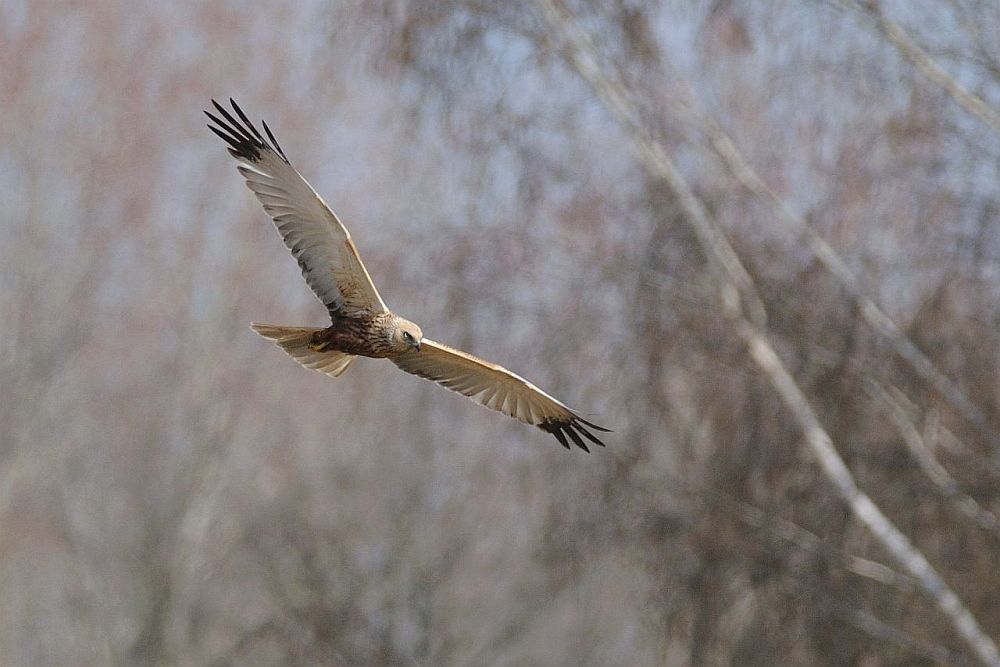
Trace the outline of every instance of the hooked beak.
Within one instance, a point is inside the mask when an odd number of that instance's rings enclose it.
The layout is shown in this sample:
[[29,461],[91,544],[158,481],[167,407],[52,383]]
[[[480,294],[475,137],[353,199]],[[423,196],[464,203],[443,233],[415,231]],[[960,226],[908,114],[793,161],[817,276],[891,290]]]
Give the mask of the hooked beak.
[[415,348],[417,352],[419,352],[421,348],[421,343],[420,341],[416,341],[415,344]]

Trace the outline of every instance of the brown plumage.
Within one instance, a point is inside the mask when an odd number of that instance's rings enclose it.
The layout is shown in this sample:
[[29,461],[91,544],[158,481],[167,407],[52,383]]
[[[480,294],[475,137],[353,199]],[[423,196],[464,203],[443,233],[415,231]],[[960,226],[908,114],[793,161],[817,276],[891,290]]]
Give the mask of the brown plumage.
[[331,326],[317,333],[310,343],[316,351],[338,351],[354,355],[376,358],[392,357],[401,350],[393,344],[393,331],[398,325],[396,316],[387,311],[370,316],[363,314],[351,317],[335,315],[331,318]]
[[375,287],[346,228],[317,193],[290,164],[266,123],[262,124],[267,137],[262,136],[234,101],[229,100],[237,118],[213,100],[213,105],[222,118],[205,111],[214,124],[208,127],[228,144],[230,153],[240,164],[237,168],[274,222],[281,237],[298,262],[306,282],[327,308],[332,322],[326,329],[252,324],[253,331],[274,342],[302,365],[338,378],[357,356],[389,359],[401,369],[462,394],[480,404],[553,434],[566,449],[572,443],[589,452],[586,440],[603,447],[601,440],[590,431],[609,431],[578,416],[564,404],[521,377],[500,366],[423,337],[421,327],[389,311]]

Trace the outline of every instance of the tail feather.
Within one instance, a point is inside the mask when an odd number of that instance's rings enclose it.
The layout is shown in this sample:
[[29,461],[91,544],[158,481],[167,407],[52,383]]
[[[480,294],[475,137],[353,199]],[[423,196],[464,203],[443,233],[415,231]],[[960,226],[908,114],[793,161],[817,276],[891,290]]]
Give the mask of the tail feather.
[[307,327],[288,327],[256,323],[252,323],[250,328],[263,337],[274,342],[290,356],[304,367],[322,372],[332,377],[339,377],[356,357],[352,355],[337,351],[316,351],[310,347],[313,335],[323,329]]

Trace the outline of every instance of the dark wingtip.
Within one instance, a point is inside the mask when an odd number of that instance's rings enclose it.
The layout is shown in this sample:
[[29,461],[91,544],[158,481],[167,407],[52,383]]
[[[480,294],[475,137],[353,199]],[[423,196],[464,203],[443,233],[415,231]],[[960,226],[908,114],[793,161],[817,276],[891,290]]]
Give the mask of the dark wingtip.
[[234,110],[242,121],[245,127],[250,130],[256,140],[266,145],[266,143],[263,138],[246,115],[233,99],[234,98],[230,98],[230,103]]
[[[605,447],[604,443],[597,437],[586,429],[581,423],[591,424],[574,417],[566,421],[547,420],[537,424],[538,428],[555,436],[563,447],[571,449],[569,442],[570,440],[579,448],[589,453],[590,449],[581,435],[598,446]],[[604,431],[608,430],[596,426],[592,428]]]
[[576,416],[575,420],[600,432],[613,432],[611,429],[605,428],[588,421]]
[[568,450],[571,448],[561,428],[557,427],[557,426],[551,429],[544,429],[546,430],[554,435],[563,447]]
[[261,151],[269,151],[277,155],[288,164],[287,158],[269,129],[264,123],[265,130],[270,141],[264,138],[232,97],[228,99],[236,115],[236,118],[212,97],[211,102],[216,111],[220,114],[221,118],[206,110],[202,110],[216,126],[208,126],[233,148],[239,157],[255,162],[259,160]]
[[287,163],[288,161],[280,145],[272,133],[267,124],[263,119],[261,122],[266,133],[272,144],[278,153]]
[[566,431],[575,444],[581,449],[588,453],[591,451],[586,444],[577,432],[573,425],[568,426],[566,429]]
[[600,439],[585,428],[579,423],[574,423],[575,429],[592,442],[602,447],[607,446]]

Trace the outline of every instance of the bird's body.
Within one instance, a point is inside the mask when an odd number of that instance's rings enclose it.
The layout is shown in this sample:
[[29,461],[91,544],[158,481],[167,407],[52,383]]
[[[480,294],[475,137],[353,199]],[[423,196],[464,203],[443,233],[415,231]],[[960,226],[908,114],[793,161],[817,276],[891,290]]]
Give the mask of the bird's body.
[[400,345],[394,341],[393,333],[399,327],[397,322],[400,318],[390,311],[373,315],[345,316],[334,316],[330,326],[317,332],[310,344],[311,348],[316,351],[336,351],[352,355],[373,358],[390,358],[410,349],[408,345]]
[[298,262],[306,282],[328,309],[332,324],[325,328],[298,327],[252,324],[253,331],[274,342],[303,366],[338,378],[357,356],[386,358],[408,373],[433,381],[490,408],[551,433],[568,449],[570,441],[589,452],[584,438],[603,447],[601,440],[588,430],[608,431],[578,416],[565,405],[521,377],[500,366],[425,338],[420,327],[390,311],[377,291],[346,228],[329,207],[290,164],[267,125],[263,124],[268,139],[261,135],[237,105],[230,99],[238,119],[213,100],[214,106],[225,120],[206,112],[215,125],[208,127],[229,145],[229,153],[241,163],[237,168],[273,220],[284,242]]

